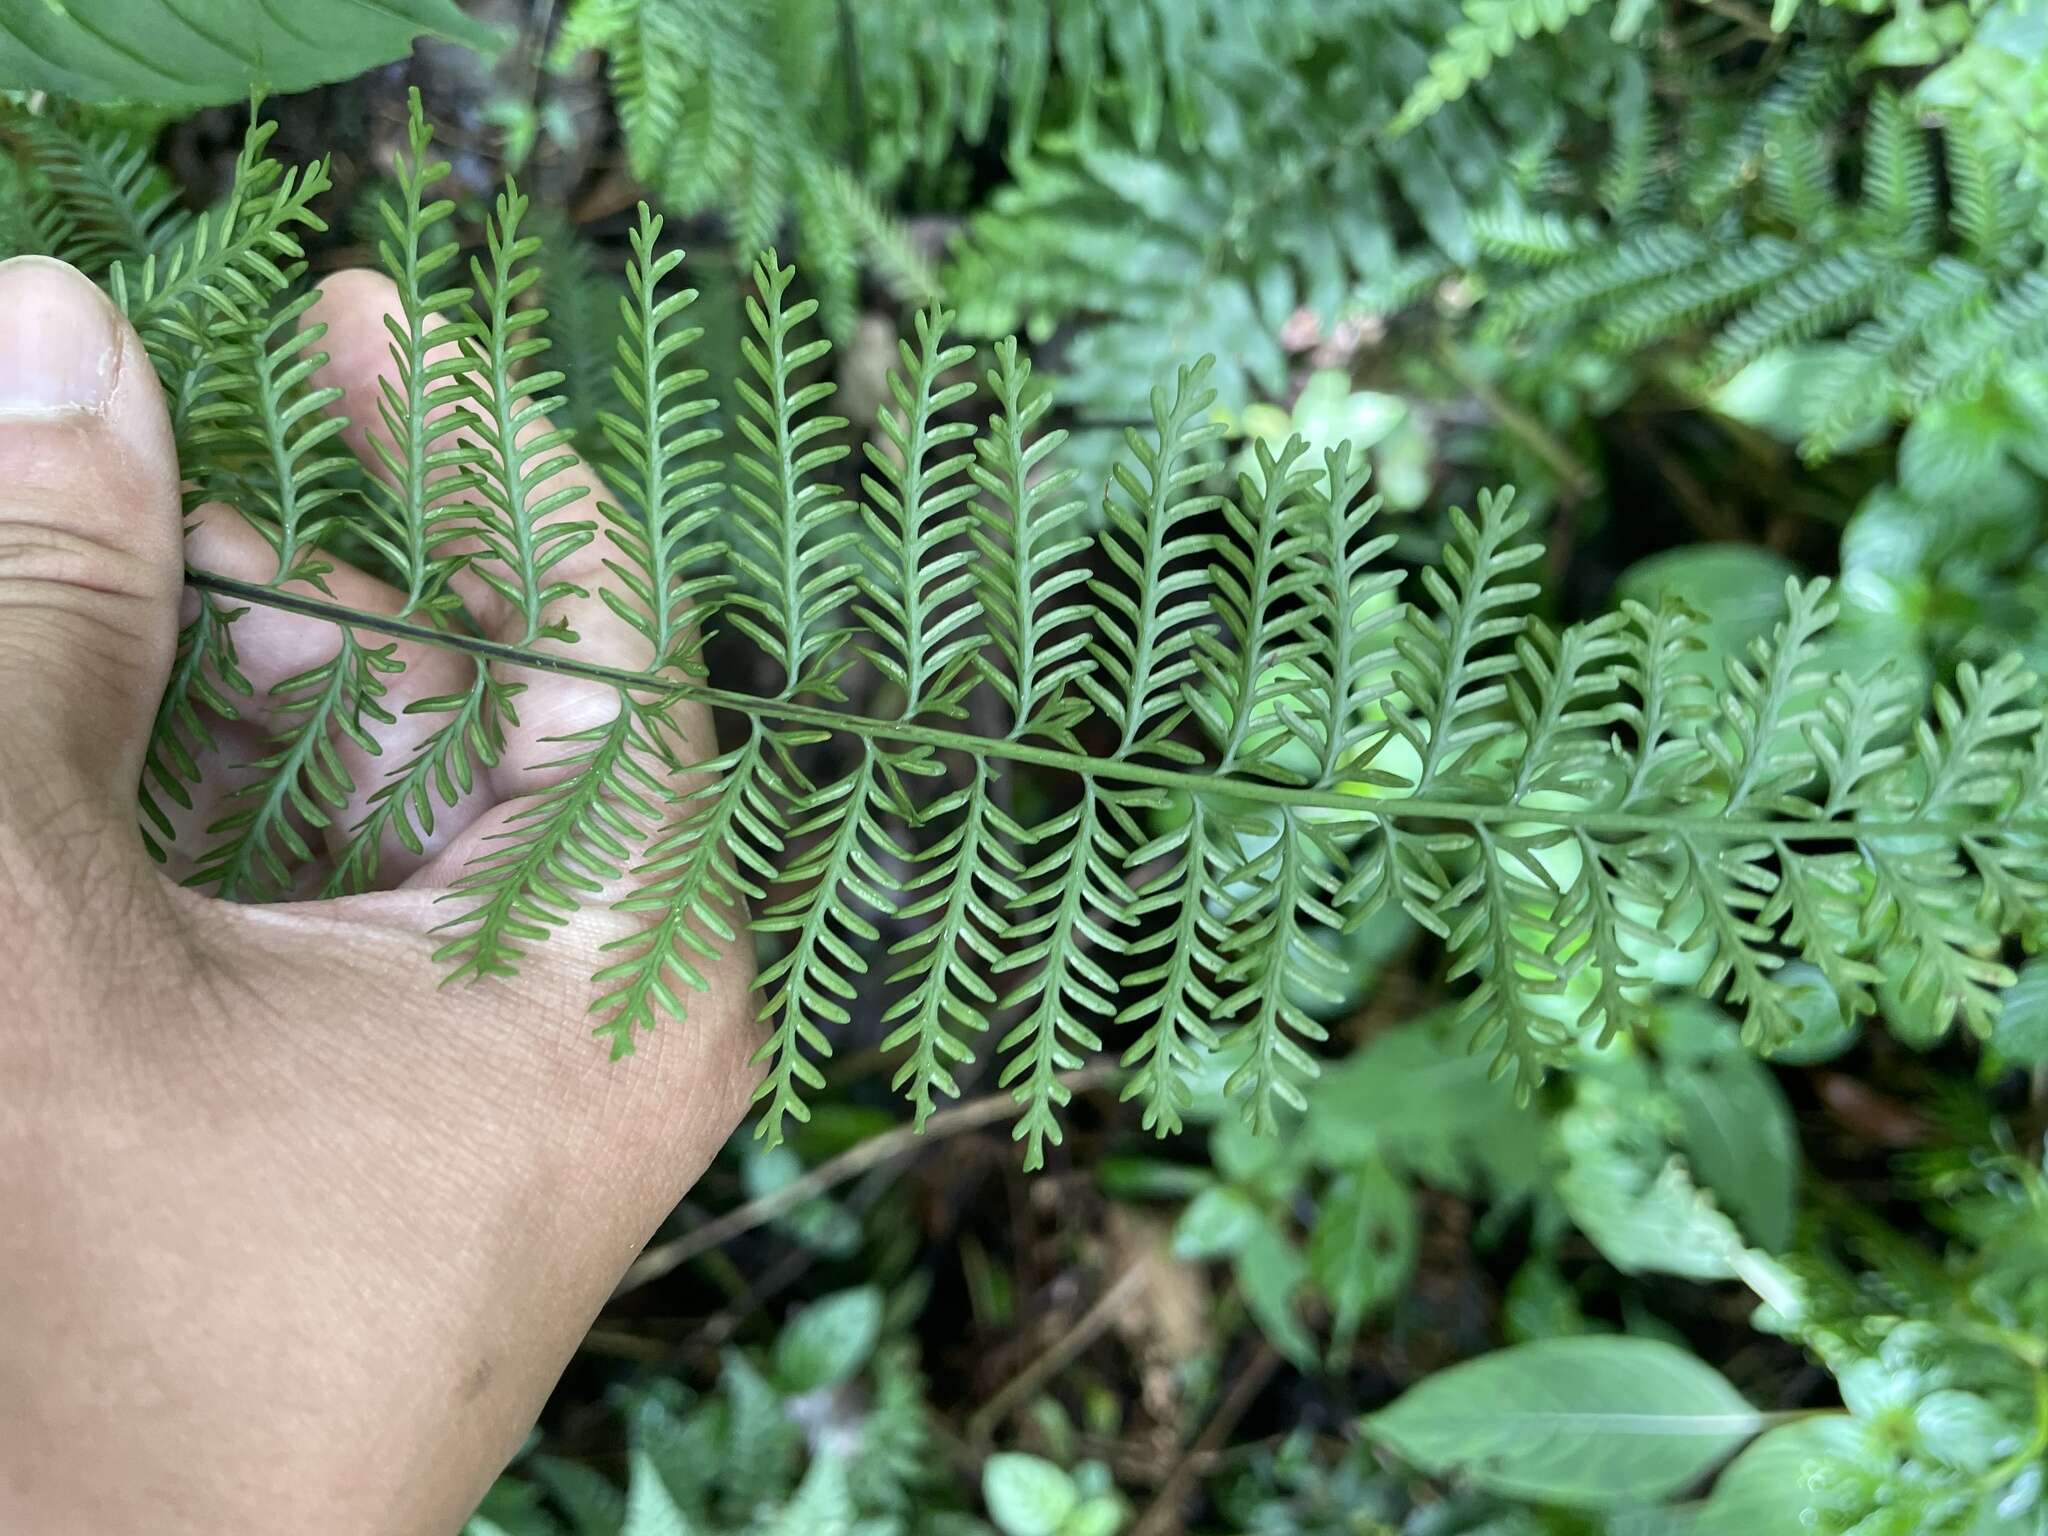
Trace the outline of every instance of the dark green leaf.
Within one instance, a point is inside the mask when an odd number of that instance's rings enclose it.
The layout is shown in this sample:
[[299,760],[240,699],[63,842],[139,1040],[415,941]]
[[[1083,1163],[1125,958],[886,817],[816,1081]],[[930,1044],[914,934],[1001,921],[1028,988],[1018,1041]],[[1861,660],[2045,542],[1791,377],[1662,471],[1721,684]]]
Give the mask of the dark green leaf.
[[406,56],[421,33],[445,37],[488,52],[499,44],[493,30],[465,16],[452,0],[333,0],[280,4],[273,0],[208,0],[202,5],[161,0],[66,0],[10,6],[0,30],[0,88],[46,91],[89,102],[133,100],[171,109],[240,101],[254,90],[287,93],[347,77]]
[[800,1393],[840,1384],[858,1372],[871,1356],[880,1333],[884,1301],[878,1287],[861,1287],[823,1298],[802,1310],[786,1327],[776,1343],[775,1362],[778,1381],[787,1392]]
[[1686,1488],[1759,1429],[1762,1418],[1714,1369],[1684,1352],[1661,1342],[1607,1334],[1530,1343],[1491,1354],[1431,1376],[1364,1423],[1371,1436],[1432,1475],[1455,1475],[1491,1492],[1576,1507],[1597,1508],[1665,1498]]

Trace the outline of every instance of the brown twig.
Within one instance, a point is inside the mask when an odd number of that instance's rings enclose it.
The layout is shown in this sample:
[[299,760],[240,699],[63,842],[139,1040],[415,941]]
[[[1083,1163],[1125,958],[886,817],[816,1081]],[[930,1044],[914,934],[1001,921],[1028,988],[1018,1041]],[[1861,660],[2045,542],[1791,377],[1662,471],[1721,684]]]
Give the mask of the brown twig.
[[1008,1382],[975,1413],[968,1426],[967,1437],[971,1445],[986,1445],[996,1427],[1061,1371],[1113,1324],[1119,1311],[1147,1282],[1150,1264],[1142,1259],[1130,1265],[1073,1327]]
[[1596,483],[1595,476],[1538,420],[1502,395],[1489,381],[1467,365],[1451,343],[1439,345],[1439,359],[1446,372],[1510,435],[1519,439],[1558,476],[1560,498],[1570,503],[1590,493]]
[[[1015,1112],[1016,1102],[1008,1091],[999,1091],[932,1115],[920,1132],[905,1125],[872,1138],[823,1163],[790,1184],[747,1203],[679,1237],[649,1246],[627,1271],[614,1292],[614,1299],[668,1274],[681,1265],[803,1204],[846,1180],[910,1151],[920,1139],[936,1140],[986,1126]],[[1121,1069],[1105,1063],[1061,1076],[1060,1082],[1073,1092],[1085,1092],[1117,1080]]]
[[1178,1536],[1185,1528],[1185,1504],[1203,1468],[1210,1463],[1278,1368],[1281,1358],[1262,1338],[1255,1356],[1242,1372],[1198,1438],[1183,1455],[1131,1532],[1129,1536]]

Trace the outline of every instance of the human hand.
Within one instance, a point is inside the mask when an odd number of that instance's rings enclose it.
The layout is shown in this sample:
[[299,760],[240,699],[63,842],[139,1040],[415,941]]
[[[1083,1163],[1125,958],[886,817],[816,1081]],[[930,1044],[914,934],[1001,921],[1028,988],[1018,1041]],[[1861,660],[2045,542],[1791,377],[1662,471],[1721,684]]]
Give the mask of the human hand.
[[[442,990],[427,933],[451,912],[435,903],[478,848],[548,776],[552,738],[611,717],[616,696],[577,678],[528,675],[502,760],[438,820],[424,856],[386,849],[386,889],[343,899],[245,907],[203,898],[149,861],[136,830],[135,796],[155,705],[173,655],[181,582],[179,475],[158,382],[131,328],[84,278],[58,263],[29,257],[0,264],[0,1531],[16,1536],[269,1532],[446,1536],[513,1450],[616,1278],[744,1113],[754,1037],[747,956],[728,953],[686,1024],[658,1032],[631,1063],[612,1067],[582,1026],[597,949],[632,921],[594,902],[534,955],[519,978]],[[383,318],[396,296],[381,278],[354,272],[329,281],[316,311],[358,452],[389,360]],[[333,652],[337,632],[319,621],[255,607],[234,630],[255,698],[220,743],[230,762],[262,755],[269,689]],[[403,705],[466,687],[472,662],[450,651],[405,648],[380,757],[342,743],[358,791],[339,832],[431,723]],[[644,667],[640,638],[595,596],[609,542],[600,537],[557,573],[594,591],[560,605],[584,657]],[[197,516],[184,551],[194,564],[260,582],[276,572],[270,546],[232,510],[212,506]],[[396,593],[345,567],[326,577],[333,598],[352,607],[396,609]],[[679,710],[682,738],[708,756],[710,718]],[[464,592],[486,634],[501,618],[479,582]],[[214,770],[190,821],[209,823],[227,775]]]

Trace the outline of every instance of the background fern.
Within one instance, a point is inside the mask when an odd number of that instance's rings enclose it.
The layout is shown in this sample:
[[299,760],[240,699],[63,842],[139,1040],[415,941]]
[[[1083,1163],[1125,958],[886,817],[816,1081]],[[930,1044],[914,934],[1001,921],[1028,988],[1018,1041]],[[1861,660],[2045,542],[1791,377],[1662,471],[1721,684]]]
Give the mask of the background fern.
[[[2040,189],[2022,180],[2009,135],[1973,117],[1953,122],[1937,139],[1920,127],[1902,98],[1879,86],[1856,129],[1844,129],[1844,82],[1811,58],[1794,62],[1754,108],[1731,115],[1702,106],[1682,129],[1690,172],[1634,180],[1628,199],[1612,201],[1607,225],[1577,227],[1509,212],[1481,222],[1488,253],[1513,265],[1541,264],[1541,274],[1502,284],[1488,300],[1485,324],[1500,336],[1591,316],[1595,343],[1625,353],[1711,329],[1698,364],[1708,382],[1722,382],[1769,352],[1829,339],[1843,344],[1807,381],[1802,448],[1817,459],[1863,440],[1890,420],[1976,399],[2012,364],[2033,360],[2048,342],[2036,315],[2042,249],[2033,230]],[[1656,164],[1658,126],[1646,117],[1617,123],[1616,159]],[[1852,148],[1860,154],[1855,200],[1842,188],[1840,165]],[[1948,193],[1946,208],[1937,198],[1937,164]]]

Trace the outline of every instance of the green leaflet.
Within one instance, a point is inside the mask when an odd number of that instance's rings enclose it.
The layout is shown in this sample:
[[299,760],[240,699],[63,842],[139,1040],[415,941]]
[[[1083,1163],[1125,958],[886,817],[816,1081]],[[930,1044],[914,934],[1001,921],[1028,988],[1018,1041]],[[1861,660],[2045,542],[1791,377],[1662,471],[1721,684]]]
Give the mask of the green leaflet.
[[189,108],[243,100],[253,91],[294,92],[357,73],[408,55],[415,37],[426,32],[488,51],[498,47],[497,33],[464,15],[453,0],[321,0],[316,4],[287,4],[274,0],[210,0],[203,6],[173,4],[171,0],[64,0],[64,4],[12,6],[0,29],[0,88],[47,91],[84,101],[141,101],[168,108]]

